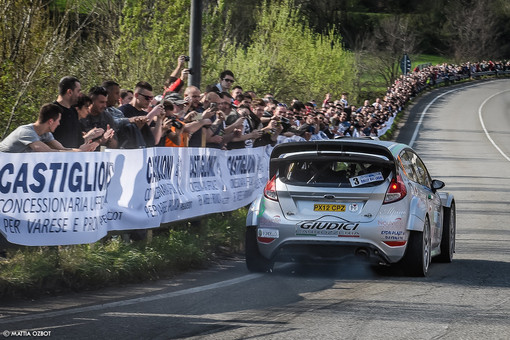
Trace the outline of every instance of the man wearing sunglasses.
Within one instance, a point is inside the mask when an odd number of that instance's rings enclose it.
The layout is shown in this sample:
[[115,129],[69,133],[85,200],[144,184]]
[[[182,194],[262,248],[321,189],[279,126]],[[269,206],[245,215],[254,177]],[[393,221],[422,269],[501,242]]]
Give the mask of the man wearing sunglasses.
[[[152,86],[148,83],[144,81],[140,81],[135,86],[133,98],[130,103],[120,106],[119,110],[123,112],[126,118],[136,117],[135,124],[140,128],[144,140],[147,147],[152,147],[159,143],[162,133],[162,122],[164,118],[165,112],[161,104],[156,105],[148,114],[147,110],[150,106],[151,101],[154,99]],[[153,121],[154,117],[157,117],[156,123]]]
[[220,75],[220,82],[213,86],[213,91],[215,91],[218,93],[226,92],[230,92],[230,90],[232,86],[235,81],[235,78],[233,72],[229,70],[224,70]]

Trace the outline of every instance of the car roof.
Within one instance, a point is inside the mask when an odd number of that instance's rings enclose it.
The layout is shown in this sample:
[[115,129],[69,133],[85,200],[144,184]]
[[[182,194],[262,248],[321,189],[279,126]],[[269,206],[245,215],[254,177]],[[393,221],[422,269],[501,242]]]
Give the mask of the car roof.
[[271,154],[271,158],[269,170],[270,178],[276,173],[278,166],[278,161],[283,157],[290,155],[302,155],[304,159],[312,152],[319,154],[330,154],[339,152],[377,155],[384,157],[395,164],[397,157],[401,150],[410,147],[404,144],[394,142],[369,139],[345,138],[340,139],[299,142],[294,142],[278,144],[273,150]]
[[326,140],[299,142],[295,142],[279,144],[274,148],[271,154],[271,158],[278,158],[285,154],[294,153],[298,153],[306,151],[315,151],[319,152],[324,151],[342,151],[346,152],[351,151],[364,152],[368,153],[373,152],[387,154],[392,154],[390,158],[394,158],[399,154],[402,149],[410,148],[408,145],[394,142],[369,139],[349,138],[341,138],[343,139]]

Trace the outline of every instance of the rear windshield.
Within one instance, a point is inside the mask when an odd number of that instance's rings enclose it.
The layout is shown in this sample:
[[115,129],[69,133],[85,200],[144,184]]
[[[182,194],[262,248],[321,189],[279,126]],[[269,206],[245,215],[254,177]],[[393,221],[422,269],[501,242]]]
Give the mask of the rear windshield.
[[391,168],[388,164],[371,162],[353,161],[348,162],[331,160],[323,161],[311,160],[300,160],[298,161],[292,161],[282,164],[279,168],[279,177],[282,182],[294,185],[306,185],[327,186],[351,188],[358,187],[367,187],[379,185],[391,174]]

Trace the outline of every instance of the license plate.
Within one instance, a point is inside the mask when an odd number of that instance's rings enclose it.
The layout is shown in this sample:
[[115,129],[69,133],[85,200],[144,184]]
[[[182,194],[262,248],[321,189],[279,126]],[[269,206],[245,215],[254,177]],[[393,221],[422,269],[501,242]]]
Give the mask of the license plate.
[[342,204],[314,204],[314,211],[319,211],[338,212],[345,212],[346,208],[346,206]]

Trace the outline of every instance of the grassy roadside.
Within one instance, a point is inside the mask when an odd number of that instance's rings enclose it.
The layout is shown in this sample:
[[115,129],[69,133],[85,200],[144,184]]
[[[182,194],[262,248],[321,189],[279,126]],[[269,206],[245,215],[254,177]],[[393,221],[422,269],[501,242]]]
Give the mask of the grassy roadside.
[[243,249],[245,222],[247,207],[232,212],[212,215],[202,220],[199,226],[189,223],[172,224],[167,228],[161,228],[154,231],[154,236],[151,242],[141,241],[124,242],[119,234],[93,244],[52,247],[22,247],[16,250],[9,250],[6,258],[0,260],[0,298],[15,298],[24,297],[33,298],[44,295],[50,295],[63,292],[88,290],[125,283],[134,283],[168,277],[185,270],[204,267],[218,255],[237,253]]

